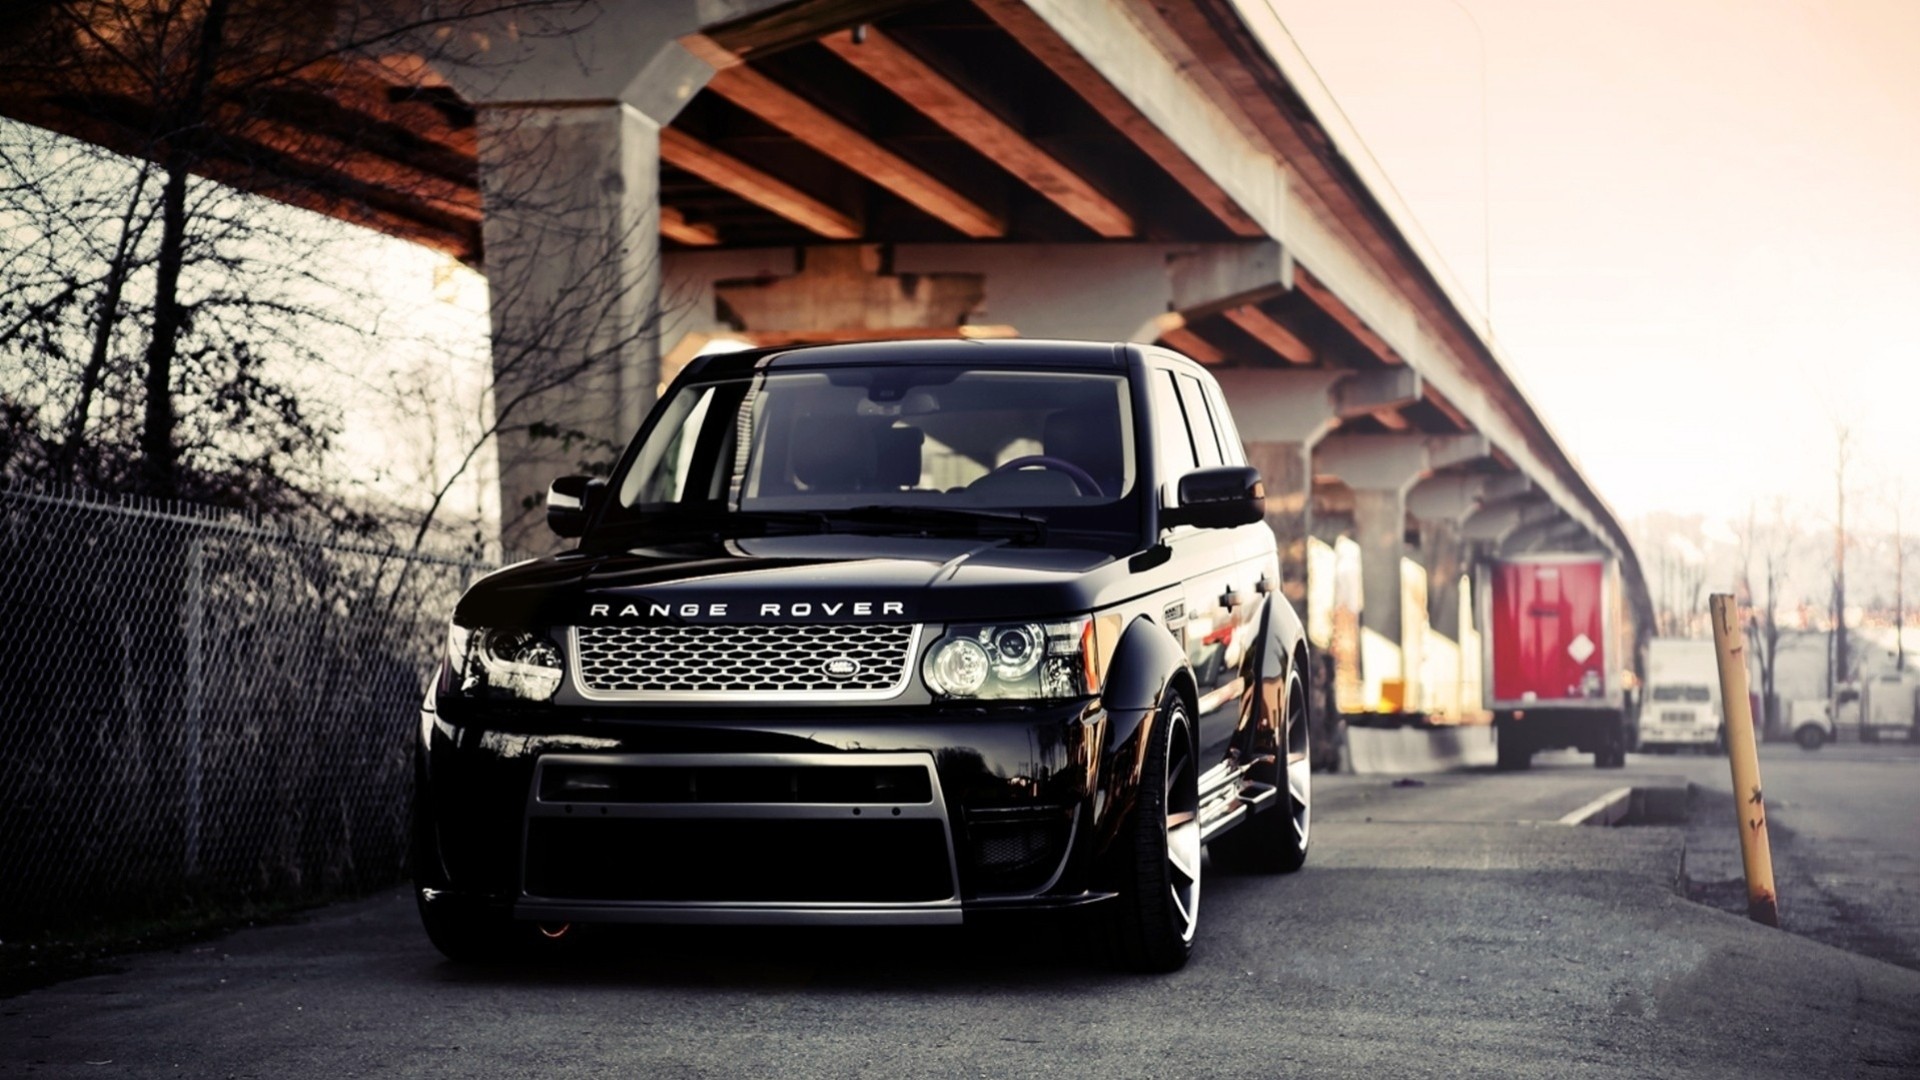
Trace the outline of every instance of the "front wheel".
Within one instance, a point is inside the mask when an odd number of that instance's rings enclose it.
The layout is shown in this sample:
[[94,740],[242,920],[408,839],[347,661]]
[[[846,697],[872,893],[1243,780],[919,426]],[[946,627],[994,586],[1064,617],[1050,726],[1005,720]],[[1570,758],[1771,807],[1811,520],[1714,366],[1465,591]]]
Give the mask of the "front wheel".
[[456,963],[493,964],[532,959],[557,947],[572,928],[565,924],[547,925],[515,920],[507,913],[451,900],[443,895],[429,899],[430,889],[415,888],[415,895],[421,922],[432,944],[445,956]]
[[1506,724],[1496,728],[1496,768],[1501,771],[1522,771],[1530,768],[1534,748],[1512,724]]
[[1803,750],[1812,751],[1819,750],[1826,741],[1825,735],[1816,725],[1804,725],[1795,732],[1795,740]]
[[1115,958],[1126,967],[1149,972],[1166,972],[1180,969],[1190,956],[1197,927],[1202,851],[1198,805],[1197,767],[1190,713],[1177,691],[1169,689],[1147,737],[1150,741],[1141,774],[1138,798],[1130,822],[1119,838],[1125,870],[1114,915],[1113,950]]

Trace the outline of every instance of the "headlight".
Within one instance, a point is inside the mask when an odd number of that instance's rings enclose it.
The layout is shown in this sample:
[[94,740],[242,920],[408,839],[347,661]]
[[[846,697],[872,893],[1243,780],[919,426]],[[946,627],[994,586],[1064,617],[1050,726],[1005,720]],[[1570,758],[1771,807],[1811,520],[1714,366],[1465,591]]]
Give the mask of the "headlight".
[[466,628],[453,624],[449,632],[449,664],[453,689],[462,696],[506,698],[540,701],[550,700],[558,688],[563,673],[560,649],[544,636],[525,631],[490,628]]
[[934,694],[950,698],[1007,699],[1051,699],[1081,697],[1098,690],[1099,679],[1093,665],[1092,622],[1088,617],[1062,622],[954,626],[926,652],[921,674]]

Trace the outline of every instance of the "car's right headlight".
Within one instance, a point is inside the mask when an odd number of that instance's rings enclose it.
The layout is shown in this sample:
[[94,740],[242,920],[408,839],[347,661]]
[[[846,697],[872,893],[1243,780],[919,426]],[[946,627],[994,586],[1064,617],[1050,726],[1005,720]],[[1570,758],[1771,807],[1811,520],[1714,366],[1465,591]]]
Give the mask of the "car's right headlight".
[[940,697],[964,699],[1059,699],[1083,696],[1098,691],[1099,681],[1092,645],[1092,619],[1085,617],[1061,622],[1009,622],[952,626],[924,655],[921,675],[929,688]]
[[553,697],[562,679],[562,655],[558,645],[536,632],[497,628],[469,628],[449,623],[448,654],[451,688],[461,696],[546,701]]

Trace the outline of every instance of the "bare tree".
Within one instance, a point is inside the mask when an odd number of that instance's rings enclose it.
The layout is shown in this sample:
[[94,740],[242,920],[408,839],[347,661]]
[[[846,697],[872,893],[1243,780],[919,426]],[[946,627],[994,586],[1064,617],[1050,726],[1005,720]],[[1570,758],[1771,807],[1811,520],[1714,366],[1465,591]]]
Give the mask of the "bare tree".
[[[1769,731],[1778,724],[1777,666],[1779,643],[1782,633],[1779,614],[1782,593],[1798,535],[1785,510],[1785,499],[1774,498],[1769,522],[1758,524],[1755,507],[1750,506],[1742,537],[1741,564],[1749,614],[1747,629],[1748,643],[1759,665],[1763,708]],[[1753,577],[1757,560],[1758,570],[1757,589]]]
[[[412,236],[390,207],[397,198],[472,230],[477,251],[479,196],[472,157],[439,150],[392,123],[325,126],[289,122],[317,103],[363,97],[367,59],[387,48],[470,66],[483,48],[460,24],[509,14],[528,37],[592,13],[580,0],[428,0],[397,22],[378,5],[305,5],[286,0],[43,0],[9,12],[0,57],[0,91],[68,103],[67,127],[79,116],[83,141],[0,121],[0,227],[19,240],[0,260],[0,473],[279,510],[307,509],[362,527],[372,524],[329,486],[323,465],[339,419],[316,404],[289,373],[328,365],[328,348],[371,349],[376,296],[341,270],[356,243],[349,230],[276,207],[257,196]],[[509,346],[495,362],[507,391],[482,427],[482,441],[509,425],[572,445],[586,435],[538,415],[538,395],[608,361],[604,349],[555,360]],[[428,535],[456,472],[437,480],[408,524],[416,544]],[[357,162],[397,141],[411,155],[403,166],[384,156],[377,188]],[[473,126],[473,112],[443,93],[432,102],[454,128]],[[585,309],[616,305],[585,290],[565,302]],[[649,325],[621,328],[620,333],[654,333]],[[552,312],[554,322],[592,312]],[[610,250],[625,237],[601,237]]]

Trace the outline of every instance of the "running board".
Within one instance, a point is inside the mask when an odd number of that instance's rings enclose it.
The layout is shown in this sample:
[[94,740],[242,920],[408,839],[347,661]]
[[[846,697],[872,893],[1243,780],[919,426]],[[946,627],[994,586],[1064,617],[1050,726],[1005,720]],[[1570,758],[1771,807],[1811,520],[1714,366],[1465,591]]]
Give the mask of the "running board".
[[1203,842],[1237,823],[1253,812],[1266,809],[1278,797],[1275,785],[1244,779],[1251,766],[1234,766],[1222,763],[1202,778],[1205,782],[1199,808],[1199,815]]

